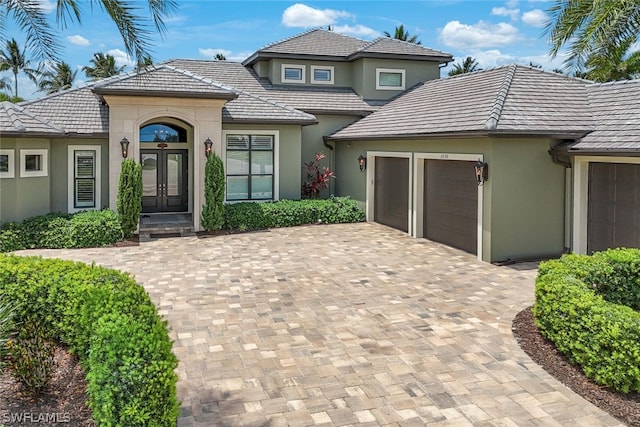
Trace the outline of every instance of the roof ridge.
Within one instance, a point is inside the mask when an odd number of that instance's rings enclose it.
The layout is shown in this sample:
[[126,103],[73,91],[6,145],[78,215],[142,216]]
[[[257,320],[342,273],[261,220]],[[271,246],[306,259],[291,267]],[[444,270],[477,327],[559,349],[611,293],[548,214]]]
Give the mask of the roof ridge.
[[265,45],[261,47],[257,50],[255,51],[258,52],[267,49],[274,46],[294,39],[311,33],[322,29],[320,28],[313,28],[308,30],[301,33],[295,34],[291,36],[282,39]]
[[182,74],[186,76],[205,83],[213,85],[217,87],[234,93],[238,93],[238,88],[230,85],[227,85],[219,81],[211,79],[184,69],[173,66],[172,65],[164,64],[163,67]]
[[20,119],[17,113],[21,113],[42,124],[56,131],[64,133],[65,129],[56,125],[51,123],[50,121],[46,121],[19,105],[7,101],[0,103],[0,105],[7,113],[7,115],[11,120],[16,130],[20,132],[24,132],[28,130]]
[[490,113],[489,117],[485,123],[485,129],[491,131],[496,130],[506,99],[508,93],[514,78],[516,70],[518,66],[515,64],[511,64],[508,68],[504,79],[498,92]]

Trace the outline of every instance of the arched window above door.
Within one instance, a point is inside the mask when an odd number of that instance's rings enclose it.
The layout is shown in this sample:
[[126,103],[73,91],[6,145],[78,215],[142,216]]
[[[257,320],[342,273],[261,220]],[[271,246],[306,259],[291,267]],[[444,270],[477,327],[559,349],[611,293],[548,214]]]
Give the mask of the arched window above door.
[[153,142],[166,143],[170,142],[183,143],[187,143],[187,130],[174,124],[166,123],[153,123],[140,128],[140,142]]

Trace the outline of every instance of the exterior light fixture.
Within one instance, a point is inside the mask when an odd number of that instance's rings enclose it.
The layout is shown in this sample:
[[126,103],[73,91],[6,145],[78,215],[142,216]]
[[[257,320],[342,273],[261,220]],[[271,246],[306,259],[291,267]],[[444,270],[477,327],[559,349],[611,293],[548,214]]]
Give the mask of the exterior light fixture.
[[357,160],[358,160],[359,168],[361,172],[364,172],[366,169],[366,158],[362,155],[360,155]]
[[488,164],[482,161],[483,160],[479,160],[474,164],[475,175],[478,187],[479,186],[483,186],[484,182],[488,180]]
[[205,150],[205,154],[207,158],[210,156],[212,150],[213,142],[209,139],[211,138],[207,138],[204,142]]
[[124,136],[120,142],[122,153],[122,157],[126,159],[128,156],[128,148],[130,143],[128,139],[125,137]]

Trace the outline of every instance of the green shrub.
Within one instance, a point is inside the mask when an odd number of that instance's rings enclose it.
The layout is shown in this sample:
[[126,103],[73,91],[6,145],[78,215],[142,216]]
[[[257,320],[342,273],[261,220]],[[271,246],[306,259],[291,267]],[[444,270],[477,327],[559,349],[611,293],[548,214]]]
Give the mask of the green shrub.
[[78,356],[87,375],[89,401],[97,425],[120,426],[175,426],[178,413],[175,385],[177,380],[174,371],[177,366],[177,360],[171,351],[172,343],[168,336],[167,324],[159,316],[147,293],[127,274],[96,266],[52,259],[0,255],[0,298],[19,308],[15,319],[19,323],[36,316],[42,324],[44,337],[62,343]]
[[326,200],[318,199],[308,199],[296,201],[288,200],[282,200],[274,202],[261,203],[249,202],[225,205],[225,227],[229,229],[246,230],[251,230],[268,228],[285,227],[321,222],[326,224],[359,222],[364,220],[364,211],[358,207],[356,202],[347,197],[332,197]]
[[223,161],[212,151],[207,160],[205,168],[205,203],[202,210],[201,221],[203,227],[207,230],[218,230],[222,228],[224,220],[225,179]]
[[43,326],[37,319],[30,319],[22,324],[16,337],[8,341],[10,365],[14,376],[21,384],[28,393],[32,395],[37,395],[43,391],[48,385],[54,368],[54,345],[47,337]]
[[110,245],[122,239],[122,231],[118,217],[112,210],[103,210],[101,211],[84,211],[73,215],[54,213],[30,218],[21,223],[5,223],[0,226],[0,252],[6,252],[24,249],[41,248],[76,248],[102,246]]
[[0,297],[0,369],[4,369],[5,359],[8,352],[7,343],[9,339],[13,334],[15,330],[15,325],[13,319],[15,315],[16,307],[13,307],[6,302]]
[[126,159],[122,161],[116,204],[117,212],[120,219],[123,232],[125,237],[131,237],[136,230],[139,224],[142,207],[142,166],[133,159]]
[[615,272],[621,273],[634,272],[634,267],[615,266],[617,262],[637,256],[637,252],[621,250],[591,256],[579,255],[567,255],[560,259],[541,264],[536,282],[536,301],[533,309],[536,322],[542,334],[552,341],[572,362],[578,364],[587,376],[598,383],[622,392],[640,391],[640,313],[627,306],[610,302],[596,292],[601,288],[610,288],[599,279],[614,277],[614,283],[626,283],[626,281],[615,277]]

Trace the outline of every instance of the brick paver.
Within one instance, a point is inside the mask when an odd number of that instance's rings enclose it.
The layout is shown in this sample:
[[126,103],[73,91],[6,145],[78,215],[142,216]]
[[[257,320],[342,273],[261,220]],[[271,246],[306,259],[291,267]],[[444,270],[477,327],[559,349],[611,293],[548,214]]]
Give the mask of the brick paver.
[[71,250],[43,250],[22,252],[96,263],[133,273],[171,324],[175,355],[180,359],[178,393],[182,403],[178,426],[245,425],[249,426],[368,425],[542,426],[612,426],[621,424],[581,398],[548,375],[521,351],[510,331],[514,314],[533,303],[534,266],[497,267],[478,261],[471,255],[372,223],[308,226],[206,238],[171,238],[148,242],[136,247]]

